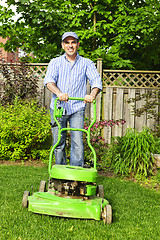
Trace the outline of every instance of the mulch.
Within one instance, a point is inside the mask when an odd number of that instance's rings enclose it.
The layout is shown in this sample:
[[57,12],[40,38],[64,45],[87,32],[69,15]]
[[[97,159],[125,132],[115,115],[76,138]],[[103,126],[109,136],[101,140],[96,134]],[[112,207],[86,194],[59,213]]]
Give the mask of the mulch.
[[23,161],[19,160],[15,161],[1,161],[0,159],[0,165],[14,166],[15,165],[27,166],[42,167],[46,166],[46,164],[41,162],[41,161],[36,160],[30,161]]

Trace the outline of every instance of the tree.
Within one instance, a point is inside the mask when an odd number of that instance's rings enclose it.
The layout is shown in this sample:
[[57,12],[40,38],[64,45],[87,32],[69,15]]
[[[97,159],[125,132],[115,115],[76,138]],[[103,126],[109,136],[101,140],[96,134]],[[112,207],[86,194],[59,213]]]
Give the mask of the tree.
[[159,13],[160,0],[143,0],[139,1],[131,0],[80,0],[58,0],[54,1],[50,0],[37,0],[33,1],[27,0],[6,0],[9,6],[13,5],[17,7],[17,12],[21,13],[21,17],[14,23],[10,20],[13,13],[6,8],[0,8],[1,18],[3,25],[0,26],[0,34],[3,36],[9,36],[10,39],[5,46],[6,49],[11,50],[18,46],[28,52],[32,52],[38,61],[48,62],[53,57],[62,53],[60,42],[62,34],[66,31],[76,31],[80,37],[81,43],[79,53],[94,60],[98,57],[102,57],[106,68],[152,69],[159,69],[160,55],[159,43],[160,37],[159,29],[160,25],[160,11]]
[[9,6],[16,5],[16,11],[22,15],[15,23],[9,19],[14,15],[12,11],[5,8],[1,8],[1,12],[3,12],[3,16],[1,16],[2,25],[0,31],[1,35],[4,37],[9,36],[9,40],[5,46],[5,50],[14,50],[18,47],[28,53],[32,52],[36,59],[45,61],[51,58],[51,54],[58,54],[57,46],[60,48],[60,36],[64,31],[61,26],[65,26],[66,21],[65,18],[65,14],[62,14],[61,11],[60,6],[62,6],[63,1],[42,1],[38,0],[31,2],[28,0],[15,1],[13,0],[8,0],[7,2]]

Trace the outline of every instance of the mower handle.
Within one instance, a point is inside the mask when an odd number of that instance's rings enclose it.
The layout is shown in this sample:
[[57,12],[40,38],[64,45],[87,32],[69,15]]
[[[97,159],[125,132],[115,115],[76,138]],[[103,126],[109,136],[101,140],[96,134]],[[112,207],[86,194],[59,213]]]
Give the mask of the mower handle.
[[[55,115],[56,111],[57,102],[59,99],[60,98],[56,98],[54,104],[54,108],[53,117],[59,128],[61,128],[61,127]],[[91,128],[96,121],[96,102],[97,101],[93,100],[94,111],[92,112],[94,113],[93,120],[90,125],[89,127]],[[68,100],[76,100],[83,101],[86,99],[79,97],[69,97]]]
[[[94,158],[94,169],[96,169],[96,153],[90,142],[90,132],[91,128],[94,124],[96,121],[96,102],[97,101],[93,100],[93,113],[94,111],[93,119],[88,128],[88,130],[84,129],[70,128],[61,128],[61,126],[57,119],[55,115],[56,110],[57,102],[59,99],[60,98],[56,98],[54,104],[54,110],[53,117],[55,121],[57,124],[59,130],[58,131],[58,140],[56,144],[52,147],[50,154],[49,160],[49,164],[48,169],[50,175],[52,164],[53,154],[55,149],[59,143],[61,139],[61,132],[64,131],[69,131],[67,130],[74,131],[81,131],[86,133],[87,135],[87,139],[88,145],[90,148],[93,154]],[[75,100],[84,101],[84,98],[76,97],[69,97],[68,100]]]

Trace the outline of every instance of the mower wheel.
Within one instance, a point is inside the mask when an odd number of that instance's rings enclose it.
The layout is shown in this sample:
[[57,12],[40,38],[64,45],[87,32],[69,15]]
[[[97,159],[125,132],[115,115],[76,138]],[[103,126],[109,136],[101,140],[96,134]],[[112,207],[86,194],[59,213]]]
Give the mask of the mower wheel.
[[97,188],[97,196],[102,197],[100,198],[104,198],[104,190],[103,185],[98,185]]
[[24,191],[22,202],[22,207],[23,207],[27,208],[28,206],[28,197],[30,194],[30,192],[28,191]]
[[102,217],[104,223],[107,224],[111,224],[112,222],[112,210],[111,205],[105,205],[103,210]]
[[46,181],[43,181],[43,179],[40,183],[39,192],[45,192],[46,188]]

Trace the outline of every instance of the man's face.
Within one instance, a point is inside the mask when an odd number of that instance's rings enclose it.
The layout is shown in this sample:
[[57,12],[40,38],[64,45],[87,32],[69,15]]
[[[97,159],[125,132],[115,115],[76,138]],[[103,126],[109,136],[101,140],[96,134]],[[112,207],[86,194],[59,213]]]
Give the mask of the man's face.
[[62,43],[62,47],[65,51],[68,56],[71,57],[75,57],[77,53],[77,49],[79,48],[79,42],[76,41],[78,40],[72,37],[67,37]]

